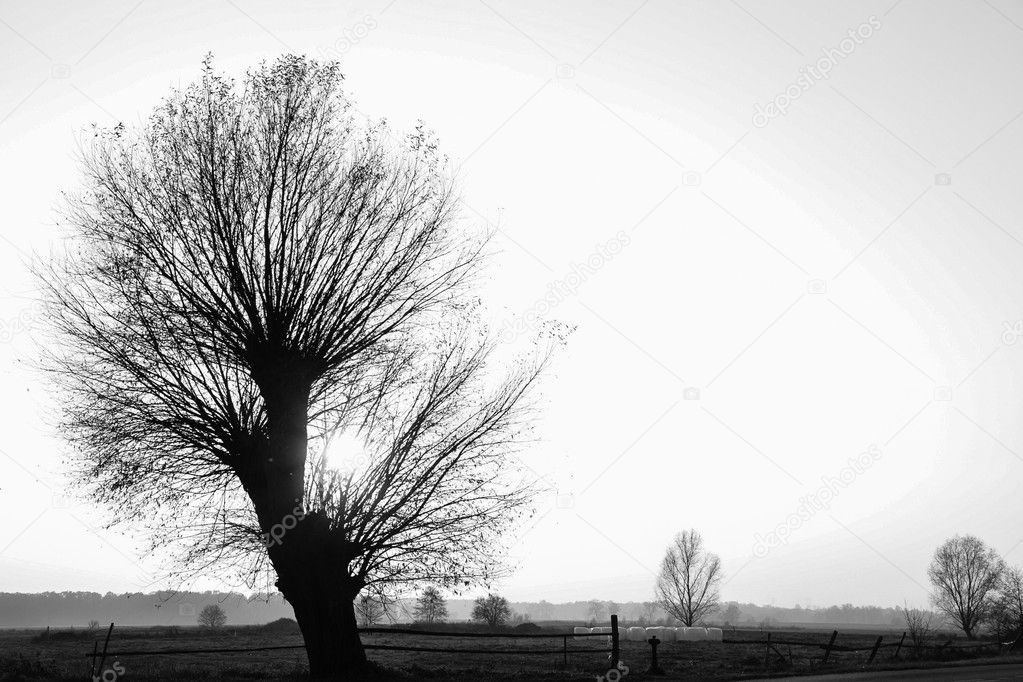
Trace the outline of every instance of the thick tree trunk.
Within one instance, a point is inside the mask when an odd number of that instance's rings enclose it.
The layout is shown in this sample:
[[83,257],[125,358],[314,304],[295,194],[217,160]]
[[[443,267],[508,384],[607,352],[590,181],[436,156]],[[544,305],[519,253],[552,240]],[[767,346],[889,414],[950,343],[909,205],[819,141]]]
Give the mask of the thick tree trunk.
[[265,530],[279,524],[301,506],[304,495],[304,478],[308,439],[308,409],[310,382],[302,371],[279,368],[257,380],[266,407],[267,425],[265,448],[256,461],[251,463],[250,476],[253,480],[249,486],[257,514],[261,515],[260,524]]
[[285,596],[292,605],[304,639],[312,678],[319,680],[360,680],[364,678],[367,661],[359,635],[354,608],[354,598],[343,594],[325,595],[310,587],[300,587]]
[[292,606],[305,641],[311,675],[314,679],[352,681],[365,679],[366,658],[355,618],[354,601],[363,584],[349,575],[348,568],[354,554],[321,513],[306,510],[303,503],[310,382],[301,367],[290,367],[270,364],[269,369],[255,377],[266,404],[267,418],[266,441],[258,456],[241,468],[239,476],[253,503],[261,527],[267,539],[267,551],[278,577],[277,587]]
[[359,636],[354,607],[354,601],[363,584],[347,575],[348,564],[321,516],[313,514],[304,519],[284,536],[280,544],[270,549],[270,556],[278,576],[277,586],[293,608],[305,642],[312,678],[328,680],[360,680],[364,678],[367,659]]

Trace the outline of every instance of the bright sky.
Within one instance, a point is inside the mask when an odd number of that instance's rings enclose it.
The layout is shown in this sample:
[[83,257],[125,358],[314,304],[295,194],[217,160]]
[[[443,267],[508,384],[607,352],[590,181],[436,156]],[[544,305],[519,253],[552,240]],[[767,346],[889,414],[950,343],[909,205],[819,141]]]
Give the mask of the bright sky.
[[320,2],[118,0],[107,2],[0,2],[0,298],[3,430],[0,459],[0,591],[135,590],[154,567],[128,538],[100,529],[101,511],[63,496],[62,451],[40,378],[26,368],[41,340],[25,259],[50,248],[61,190],[75,186],[74,135],[89,124],[138,123],[172,86],[192,81],[207,51],[231,74],[287,51],[339,58],[361,112],[409,130],[420,117],[436,130],[459,170],[468,219],[499,228],[486,296],[498,330],[537,315],[579,326],[544,387],[543,442],[522,457],[552,488],[537,501],[539,515],[514,546],[515,573],[499,587],[512,599],[651,599],[656,566],[674,531],[694,526],[725,562],[724,598],[782,605],[926,603],[926,566],[935,547],[953,533],[977,533],[1014,563],[1023,563],[1019,478],[1023,477],[1023,338],[1023,195],[1018,186],[1023,134],[1023,7],[1008,1],[885,0],[881,2],[648,1],[543,3],[496,0]]

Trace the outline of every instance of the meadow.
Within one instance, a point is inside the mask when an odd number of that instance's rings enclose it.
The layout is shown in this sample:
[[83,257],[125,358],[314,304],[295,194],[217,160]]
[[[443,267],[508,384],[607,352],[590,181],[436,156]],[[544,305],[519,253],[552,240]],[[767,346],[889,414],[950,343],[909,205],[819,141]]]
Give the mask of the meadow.
[[[105,668],[108,682],[121,677],[134,680],[250,680],[255,679],[302,680],[307,668],[304,651],[300,648],[253,652],[174,655],[129,655],[131,651],[155,652],[186,649],[220,649],[301,645],[301,638],[293,623],[281,622],[265,626],[227,627],[213,631],[192,627],[114,627]],[[375,650],[368,652],[379,680],[506,680],[528,678],[556,682],[594,679],[607,671],[607,644],[604,638],[568,639],[569,648],[587,651],[569,654],[565,663],[561,639],[489,639],[387,634],[363,634],[365,644],[430,648],[550,651],[546,654],[493,653],[489,654]],[[659,663],[670,679],[737,680],[771,675],[867,669],[868,652],[833,651],[827,664],[822,664],[820,647],[780,644],[769,650],[763,643],[764,630],[738,630],[725,634],[732,643],[694,642],[664,642],[658,650]],[[106,630],[44,630],[0,630],[0,680],[87,680],[93,643],[104,638]],[[893,648],[882,648],[868,669],[943,664],[957,660],[979,661],[993,652],[947,648],[916,659],[908,645],[903,647],[896,661]],[[644,642],[621,642],[621,659],[629,668],[628,679],[654,679],[645,674],[650,662],[650,646]],[[836,644],[848,647],[871,647],[880,633],[887,641],[897,641],[901,632],[860,630],[842,632]],[[830,630],[771,630],[772,640],[826,644],[830,636]],[[535,632],[568,634],[572,628],[562,624],[549,624]],[[1003,655],[998,661],[1017,660]]]

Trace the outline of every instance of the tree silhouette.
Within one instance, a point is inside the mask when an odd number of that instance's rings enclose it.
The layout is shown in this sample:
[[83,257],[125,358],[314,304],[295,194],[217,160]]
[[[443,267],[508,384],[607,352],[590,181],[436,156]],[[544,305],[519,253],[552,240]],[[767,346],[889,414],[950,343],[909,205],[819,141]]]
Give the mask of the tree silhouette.
[[640,613],[639,618],[642,625],[652,624],[656,618],[659,605],[657,602],[646,601],[648,602],[642,602],[640,606]]
[[472,619],[476,621],[482,622],[492,628],[496,628],[506,623],[511,617],[511,608],[506,598],[493,594],[488,594],[487,596],[477,598],[474,603],[472,614]]
[[914,654],[919,657],[922,648],[926,643],[934,631],[932,613],[923,609],[909,608],[907,603],[904,603],[904,607],[902,611],[903,619],[906,629],[914,648]]
[[1009,638],[1014,641],[1023,635],[1023,569],[1017,566],[1006,567],[1003,571],[999,579],[992,617],[995,633],[1001,639]]
[[221,607],[215,604],[210,604],[203,607],[198,616],[197,621],[201,626],[213,629],[219,628],[226,624],[227,620],[227,616]]
[[[433,138],[421,129],[395,143],[383,124],[357,125],[337,65],[288,56],[249,71],[242,88],[214,71],[208,59],[199,82],[171,94],[138,131],[100,130],[82,145],[85,190],[68,198],[68,248],[38,268],[56,338],[45,361],[63,395],[63,430],[80,455],[82,483],[122,521],[149,523],[156,545],[179,543],[187,567],[232,566],[250,583],[268,575],[295,610],[314,677],[356,677],[365,660],[353,608],[360,591],[417,582],[471,584],[491,578],[501,554],[500,534],[528,502],[530,490],[507,457],[528,424],[528,394],[546,358],[515,363],[502,380],[494,376],[494,350],[469,292],[485,242],[457,229],[453,191]],[[330,443],[341,436],[360,444],[368,465],[357,468],[331,466]]]
[[417,621],[427,623],[433,623],[442,622],[447,618],[448,614],[444,599],[437,588],[429,585],[423,592],[418,599],[414,610],[414,614]]
[[686,530],[677,534],[666,552],[657,581],[657,591],[662,608],[671,616],[686,626],[692,626],[698,623],[706,616],[717,609],[719,602],[719,586],[722,575],[720,560],[716,555],[704,550],[702,536],[694,530]]
[[952,622],[962,629],[967,638],[972,639],[978,626],[990,615],[993,605],[993,598],[1004,568],[1004,563],[997,553],[977,537],[970,535],[957,535],[943,543],[936,551],[928,570],[928,575],[934,588],[932,599],[935,606]]
[[738,625],[741,617],[741,613],[736,602],[729,602],[722,616],[725,625],[729,626],[734,630],[735,626]]
[[387,611],[385,603],[378,597],[368,593],[364,593],[356,600],[355,607],[358,622],[364,626],[372,626],[376,624],[386,615]]

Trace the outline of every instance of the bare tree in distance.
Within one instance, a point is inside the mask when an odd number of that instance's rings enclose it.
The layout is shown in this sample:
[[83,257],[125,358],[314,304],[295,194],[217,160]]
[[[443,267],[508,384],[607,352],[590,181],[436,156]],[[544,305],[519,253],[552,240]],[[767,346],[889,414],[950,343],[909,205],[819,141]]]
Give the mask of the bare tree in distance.
[[939,546],[928,569],[928,575],[933,586],[932,601],[941,613],[962,630],[968,639],[974,639],[978,628],[991,613],[994,596],[1005,564],[995,551],[978,538],[971,535],[956,535]]
[[646,625],[652,624],[656,620],[659,607],[658,602],[649,601],[641,603],[639,617],[641,624]]
[[734,632],[741,619],[741,612],[736,602],[728,602],[727,606],[722,615],[724,625],[730,628]]
[[590,623],[596,623],[604,619],[606,609],[606,605],[603,601],[594,599],[589,601],[587,604],[587,615],[588,613]]
[[722,576],[721,562],[718,556],[705,550],[702,537],[697,531],[690,529],[677,533],[663,558],[657,581],[656,590],[662,607],[670,616],[686,626],[693,626],[717,609],[719,602],[719,587]]
[[[384,124],[359,125],[342,90],[338,65],[287,56],[249,71],[241,88],[206,64],[199,81],[169,96],[138,131],[97,129],[80,152],[86,189],[68,197],[66,248],[38,269],[55,338],[45,363],[64,399],[62,431],[78,453],[82,484],[123,523],[148,523],[155,545],[183,548],[182,564],[195,571],[231,565],[245,582],[273,581],[295,611],[314,677],[360,678],[365,659],[353,606],[360,591],[427,582],[461,588],[493,579],[503,555],[503,532],[526,508],[532,490],[508,457],[529,428],[529,395],[544,365],[544,351],[497,371],[494,347],[469,294],[485,243],[458,229],[453,190],[434,139],[421,129],[394,144]],[[344,437],[361,445],[368,465],[347,470],[330,465],[331,440]]]
[[506,598],[491,593],[484,597],[480,597],[475,600],[472,615],[473,620],[484,623],[493,629],[506,624],[512,615],[510,606]]
[[433,586],[429,586],[423,592],[418,599],[414,610],[414,614],[416,621],[430,624],[442,622],[448,617],[448,613],[445,601],[438,589]]
[[385,603],[379,597],[369,593],[364,593],[359,596],[355,603],[355,608],[357,620],[363,627],[369,627],[377,624],[385,617],[387,610]]
[[202,626],[212,629],[217,629],[224,626],[227,622],[227,618],[226,614],[220,606],[216,604],[207,604],[200,612],[197,618],[197,622]]
[[914,608],[910,608],[904,602],[904,607],[902,611],[906,629],[914,648],[914,655],[919,656],[922,648],[930,638],[933,632],[933,615],[930,611]]
[[992,617],[995,634],[1001,641],[1009,641],[1016,642],[1023,634],[1023,569],[1017,566],[1012,566],[1004,569],[999,579]]

